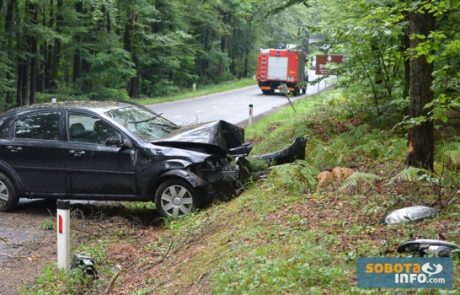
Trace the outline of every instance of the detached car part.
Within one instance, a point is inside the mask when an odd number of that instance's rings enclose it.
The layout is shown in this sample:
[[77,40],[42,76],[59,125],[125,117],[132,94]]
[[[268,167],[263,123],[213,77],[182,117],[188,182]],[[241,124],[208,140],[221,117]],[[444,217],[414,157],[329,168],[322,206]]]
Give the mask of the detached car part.
[[422,257],[428,255],[433,255],[443,257],[448,257],[453,250],[459,249],[459,247],[453,243],[448,242],[434,239],[417,239],[409,241],[403,243],[398,246],[397,251],[400,253],[416,253]]
[[413,221],[418,221],[427,218],[431,218],[437,216],[437,210],[433,208],[425,206],[412,206],[410,207],[402,208],[391,212],[385,216],[383,222],[386,224],[392,224],[405,223]]
[[254,158],[259,160],[263,160],[270,164],[275,165],[279,165],[293,162],[299,159],[305,159],[305,151],[307,140],[307,136],[296,138],[294,142],[288,147],[282,150],[277,152],[260,155],[254,156]]
[[98,275],[96,270],[94,266],[94,262],[92,258],[91,257],[79,254],[75,254],[73,258],[72,267],[73,268],[78,268],[82,269],[85,274],[94,278],[94,279],[98,279]]

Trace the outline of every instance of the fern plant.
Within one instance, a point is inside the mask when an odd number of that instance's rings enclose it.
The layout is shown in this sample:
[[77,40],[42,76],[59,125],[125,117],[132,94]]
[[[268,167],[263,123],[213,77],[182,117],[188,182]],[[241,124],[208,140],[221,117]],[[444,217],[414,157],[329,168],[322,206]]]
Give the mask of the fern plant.
[[344,181],[339,188],[339,191],[351,191],[358,192],[360,184],[361,185],[369,185],[371,186],[375,184],[375,182],[381,181],[382,179],[381,177],[375,174],[371,173],[359,172],[355,172]]
[[281,165],[272,167],[272,170],[268,178],[269,181],[274,184],[274,188],[291,192],[302,193],[314,191],[317,182],[316,177],[319,171],[305,161],[299,160],[293,163]]
[[398,173],[398,174],[391,178],[389,184],[402,183],[400,182],[420,183],[424,182],[426,183],[435,184],[439,184],[439,180],[434,174],[427,170],[419,168],[411,167],[407,167]]

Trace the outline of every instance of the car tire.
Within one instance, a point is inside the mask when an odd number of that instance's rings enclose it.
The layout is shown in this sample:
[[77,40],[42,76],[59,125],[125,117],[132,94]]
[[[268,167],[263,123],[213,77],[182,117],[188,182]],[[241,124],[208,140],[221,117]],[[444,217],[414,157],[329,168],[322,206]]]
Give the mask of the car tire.
[[155,203],[157,212],[162,216],[176,218],[188,214],[196,209],[201,207],[201,202],[197,190],[192,187],[188,182],[180,179],[169,179],[160,184],[155,193]]
[[5,174],[1,173],[0,174],[0,211],[10,211],[16,208],[19,200],[14,186],[10,180]]

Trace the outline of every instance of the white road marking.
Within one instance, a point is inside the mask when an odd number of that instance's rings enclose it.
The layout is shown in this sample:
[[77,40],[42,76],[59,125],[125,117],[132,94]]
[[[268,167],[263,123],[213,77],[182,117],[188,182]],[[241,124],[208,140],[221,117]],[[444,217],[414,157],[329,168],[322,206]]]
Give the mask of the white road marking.
[[195,113],[198,113],[196,114],[201,113],[204,111],[200,110],[196,110]]
[[177,115],[173,117],[176,119],[181,118],[183,116],[181,115]]

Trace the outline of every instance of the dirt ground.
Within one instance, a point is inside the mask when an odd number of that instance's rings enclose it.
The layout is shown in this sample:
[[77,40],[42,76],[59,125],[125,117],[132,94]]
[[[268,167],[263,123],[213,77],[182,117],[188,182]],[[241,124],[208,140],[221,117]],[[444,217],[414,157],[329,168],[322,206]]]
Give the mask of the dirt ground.
[[55,210],[55,206],[50,202],[40,200],[21,202],[19,208],[14,212],[8,213],[0,212],[0,294],[7,295],[18,294],[20,286],[31,284],[39,274],[44,264],[51,261],[55,255],[56,249],[55,235],[54,230],[48,230],[41,228],[47,223],[43,220],[50,220],[54,221],[54,217],[49,214]]
[[[56,234],[54,229],[56,217],[56,207],[54,201],[36,200],[21,200],[19,207],[13,212],[5,213],[0,211],[0,295],[10,295],[19,294],[20,288],[32,284],[40,274],[43,266],[56,261]],[[131,228],[142,228],[146,227],[151,231],[155,232],[160,229],[157,225],[159,217],[153,209],[130,209],[117,202],[86,202],[72,202],[71,224],[72,240],[75,244],[83,242],[90,236],[94,236],[106,234],[120,226],[127,226]]]

